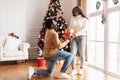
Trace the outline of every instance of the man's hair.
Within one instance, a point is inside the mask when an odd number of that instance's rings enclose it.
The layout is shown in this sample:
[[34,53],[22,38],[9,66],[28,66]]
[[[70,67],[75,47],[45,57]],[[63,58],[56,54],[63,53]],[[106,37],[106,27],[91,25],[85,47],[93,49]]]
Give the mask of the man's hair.
[[56,2],[58,0],[52,0],[52,2]]
[[49,29],[51,29],[51,25],[53,24],[53,20],[51,19],[47,19],[45,22],[45,26]]

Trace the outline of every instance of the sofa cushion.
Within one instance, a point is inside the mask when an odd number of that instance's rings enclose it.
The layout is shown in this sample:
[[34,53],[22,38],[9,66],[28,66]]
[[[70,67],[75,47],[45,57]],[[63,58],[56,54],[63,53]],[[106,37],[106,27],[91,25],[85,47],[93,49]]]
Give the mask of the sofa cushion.
[[2,56],[7,57],[21,57],[25,55],[25,52],[21,51],[8,50],[7,51],[3,51],[3,53],[4,55]]
[[17,52],[18,48],[18,47],[21,42],[20,40],[10,36],[9,35],[6,39],[6,40],[5,44],[3,48],[5,49],[3,50],[16,50]]

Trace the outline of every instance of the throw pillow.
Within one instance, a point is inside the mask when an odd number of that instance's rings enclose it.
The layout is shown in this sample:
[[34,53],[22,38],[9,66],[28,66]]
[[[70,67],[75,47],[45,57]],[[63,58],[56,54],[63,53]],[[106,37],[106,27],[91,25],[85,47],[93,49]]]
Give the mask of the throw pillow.
[[18,47],[21,42],[20,40],[15,38],[15,37],[8,36],[6,39],[5,45],[4,46],[4,50],[18,50]]

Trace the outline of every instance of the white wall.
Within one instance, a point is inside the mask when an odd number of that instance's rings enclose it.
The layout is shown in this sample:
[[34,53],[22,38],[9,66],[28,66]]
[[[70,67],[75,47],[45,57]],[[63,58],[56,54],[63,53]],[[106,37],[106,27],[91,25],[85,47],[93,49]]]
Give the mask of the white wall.
[[[26,14],[26,27],[27,25],[26,30],[27,40],[31,45],[31,47],[37,46],[39,33],[42,27],[43,27],[42,24],[44,17],[48,8],[48,5],[50,0],[29,0],[27,1]],[[31,48],[29,51],[30,53],[29,52],[30,58],[36,58],[37,56],[37,55],[36,51],[37,53],[36,49]]]
[[[50,0],[0,0],[0,35],[6,35],[10,32],[13,32],[19,35],[22,40],[27,40],[31,45],[31,47],[33,47],[37,45],[39,33],[42,27],[43,27],[42,24],[44,17],[48,9],[48,7]],[[72,15],[72,8],[77,4],[77,0],[60,0],[61,6],[62,4],[62,9],[64,13],[63,15],[69,26],[69,21]],[[29,51],[30,58],[36,58],[37,56],[36,49],[34,49],[30,48]]]
[[64,16],[66,21],[67,21],[69,27],[69,25],[70,19],[72,15],[72,8],[76,6],[77,4],[77,0],[60,0],[61,6],[62,4],[63,16]]
[[8,35],[8,33],[12,32],[17,34],[22,40],[25,40],[25,0],[0,0],[0,35]]

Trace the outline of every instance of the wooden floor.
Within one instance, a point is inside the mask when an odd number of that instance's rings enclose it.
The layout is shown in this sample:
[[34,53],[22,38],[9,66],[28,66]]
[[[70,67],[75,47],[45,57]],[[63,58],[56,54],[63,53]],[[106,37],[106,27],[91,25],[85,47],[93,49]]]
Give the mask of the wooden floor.
[[[31,61],[27,61],[27,63],[16,64],[16,62],[3,62],[1,63],[0,61],[0,80],[27,80],[27,72],[28,66],[31,66],[35,68],[38,68],[36,64],[37,61],[35,60],[29,60]],[[57,79],[56,77],[60,70],[61,66],[62,65],[58,64],[55,66],[55,70],[54,75],[53,77],[49,77],[41,76],[33,75],[31,80],[120,80],[120,79],[115,78],[111,76],[104,74],[101,72],[97,71],[92,68],[85,66],[84,73],[85,74],[81,76],[77,75],[73,77],[71,78],[73,79]],[[67,71],[68,74],[70,74],[71,70],[71,66],[70,66]],[[77,65],[77,70],[79,69],[79,65]]]

